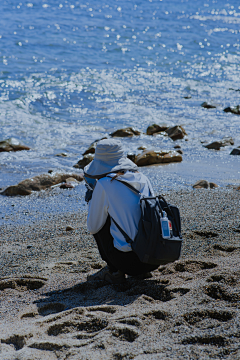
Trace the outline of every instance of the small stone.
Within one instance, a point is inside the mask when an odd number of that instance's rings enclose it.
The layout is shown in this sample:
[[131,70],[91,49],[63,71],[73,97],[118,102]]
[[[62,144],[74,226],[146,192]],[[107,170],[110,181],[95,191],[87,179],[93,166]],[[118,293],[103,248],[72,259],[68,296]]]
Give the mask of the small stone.
[[236,148],[235,148],[231,151],[230,155],[240,155],[240,147]]
[[129,128],[125,128],[117,130],[114,132],[110,134],[110,136],[115,137],[132,137],[133,135],[137,135],[137,136],[141,134],[141,132],[131,127],[127,127]]
[[66,231],[71,231],[75,229],[71,226],[67,226],[66,229]]
[[49,174],[53,173],[53,170],[51,169],[49,170],[48,171]]
[[79,168],[84,169],[84,167],[90,163],[94,158],[94,154],[88,154],[86,155],[81,159],[78,161],[79,162],[72,167],[76,168]]
[[145,146],[141,146],[136,149],[140,150],[145,150],[147,148]]
[[208,182],[207,180],[200,180],[196,182],[193,186],[194,189],[199,189],[201,188],[210,189],[208,188],[213,189],[218,187],[218,185],[212,182]]
[[33,245],[27,245],[27,249],[29,249],[33,247]]
[[56,154],[55,156],[62,157],[67,157],[67,153],[58,153],[60,154]]
[[183,153],[184,152],[180,149],[179,149],[175,151],[179,152],[178,153],[182,155]]
[[240,115],[240,105],[235,106],[237,107],[228,107],[223,110],[223,111],[227,113],[230,112],[237,115]]
[[201,105],[201,107],[203,107],[207,109],[216,108],[217,106],[213,104],[210,104],[206,102],[203,102]]
[[0,152],[21,151],[24,150],[29,150],[31,149],[27,146],[23,144],[18,140],[14,138],[10,138],[5,140],[4,140],[0,142]]
[[146,150],[141,153],[142,154],[137,155],[135,162],[138,166],[145,166],[155,164],[164,163],[177,162],[181,162],[182,160],[182,156],[175,151],[164,151],[150,150]]
[[150,125],[147,129],[147,135],[154,135],[152,134],[157,133],[167,130],[168,126],[165,124],[159,124],[161,125],[155,124]]
[[175,145],[174,148],[177,149],[181,149],[181,146],[179,145]]
[[209,185],[211,189],[217,188],[218,186],[216,183],[210,182]]
[[188,96],[184,96],[184,99],[191,99],[192,98],[189,94]]
[[193,188],[197,189],[202,188],[206,188],[206,189],[210,187],[209,182],[206,180],[200,180],[196,182],[193,186]]
[[183,139],[185,135],[187,135],[186,131],[185,130],[182,126],[172,126],[174,127],[169,127],[166,131],[166,132],[171,139],[174,140],[174,141],[179,139]]
[[229,146],[230,145],[234,145],[234,141],[233,139],[229,137],[219,141],[214,141],[214,142],[207,145],[202,145],[205,147],[209,149],[220,150],[221,147]]
[[135,164],[136,158],[136,154],[132,153],[128,153],[127,156],[127,158],[134,162]]

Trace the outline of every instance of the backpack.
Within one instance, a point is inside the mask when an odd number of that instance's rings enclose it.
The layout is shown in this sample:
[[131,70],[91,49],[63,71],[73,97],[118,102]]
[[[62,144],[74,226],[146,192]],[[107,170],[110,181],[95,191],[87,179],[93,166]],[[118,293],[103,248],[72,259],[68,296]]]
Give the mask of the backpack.
[[181,251],[182,240],[181,231],[181,223],[179,209],[175,206],[168,204],[165,199],[161,195],[149,197],[145,197],[136,189],[128,183],[121,180],[115,179],[128,187],[134,192],[140,196],[140,201],[141,215],[138,226],[138,231],[134,239],[131,239],[112,217],[111,218],[128,243],[131,244],[132,249],[137,255],[141,262],[153,265],[162,265],[179,259]]

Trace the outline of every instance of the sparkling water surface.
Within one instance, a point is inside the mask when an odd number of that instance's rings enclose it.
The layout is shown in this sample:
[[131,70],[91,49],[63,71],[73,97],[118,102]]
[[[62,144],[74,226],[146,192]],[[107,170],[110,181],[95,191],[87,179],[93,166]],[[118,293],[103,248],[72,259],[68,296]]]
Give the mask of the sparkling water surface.
[[[30,1],[2,0],[0,7],[0,141],[13,136],[31,147],[31,151],[0,153],[0,187],[12,185],[26,178],[46,172],[50,169],[76,171],[73,167],[90,143],[119,128],[132,126],[144,132],[151,123],[165,123],[169,125],[183,125],[188,135],[188,141],[182,140],[174,141],[161,136],[151,137],[146,135],[122,140],[126,151],[137,152],[140,145],[155,149],[173,149],[174,145],[180,144],[184,153],[182,163],[142,168],[152,181],[156,189],[170,189],[177,186],[186,187],[203,178],[223,186],[240,183],[240,156],[230,156],[231,149],[240,145],[240,116],[223,112],[224,107],[240,105],[240,42],[240,4],[238,0],[186,0],[86,1],[45,0]],[[219,151],[207,150],[202,143],[220,140],[225,136],[232,136],[236,145],[225,147]],[[203,101],[218,104],[216,109],[205,109],[200,106]],[[68,157],[55,156],[63,151]]]

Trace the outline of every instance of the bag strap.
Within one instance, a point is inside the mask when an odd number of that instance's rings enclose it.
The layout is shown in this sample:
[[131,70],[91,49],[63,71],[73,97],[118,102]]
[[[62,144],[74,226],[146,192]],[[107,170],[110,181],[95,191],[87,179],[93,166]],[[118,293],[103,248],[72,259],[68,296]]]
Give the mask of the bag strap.
[[111,219],[117,227],[121,233],[124,237],[127,243],[131,244],[130,245],[134,242],[133,241],[126,233],[113,218],[110,216]]
[[[141,192],[139,191],[131,185],[128,183],[124,181],[120,180],[116,178],[114,179],[112,177],[112,179],[117,181],[124,184],[125,185],[134,192],[139,195],[141,195]],[[111,178],[110,176],[107,177]]]

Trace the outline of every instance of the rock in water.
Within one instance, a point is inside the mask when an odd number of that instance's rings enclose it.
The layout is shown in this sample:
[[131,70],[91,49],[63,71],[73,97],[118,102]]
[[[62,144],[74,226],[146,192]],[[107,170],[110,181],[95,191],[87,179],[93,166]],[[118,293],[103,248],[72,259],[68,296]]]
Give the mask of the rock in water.
[[25,150],[29,150],[31,149],[27,146],[19,142],[20,141],[14,138],[10,138],[0,142],[0,152],[20,151]]
[[154,124],[150,125],[147,129],[147,135],[153,135],[154,133],[163,132],[161,131],[166,131],[168,128],[169,127],[165,124],[160,125],[156,124]]
[[57,184],[59,184],[66,181],[70,176],[78,181],[82,181],[83,179],[83,175],[81,174],[69,174],[53,173],[53,175],[48,174],[44,174],[37,176],[33,178],[24,180],[17,185],[11,186],[4,190],[1,194],[4,195],[8,196],[25,195],[30,195],[32,191],[37,191],[44,190],[48,188]]
[[136,156],[135,163],[139,166],[145,166],[155,164],[164,163],[177,162],[181,162],[182,160],[182,156],[175,151],[163,151],[145,150],[140,154]]
[[182,126],[172,126],[174,127],[169,127],[166,131],[166,132],[171,139],[174,140],[174,141],[179,139],[183,139],[185,135],[187,135],[186,131],[185,130]]
[[213,104],[210,104],[206,102],[203,102],[201,105],[201,107],[203,107],[207,109],[216,108],[217,106]]
[[230,145],[234,145],[234,140],[231,138],[226,138],[220,141],[216,141],[207,145],[202,145],[205,147],[209,149],[220,150],[221,147],[229,146]]
[[94,154],[88,154],[86,155],[81,159],[78,161],[79,162],[72,167],[76,168],[79,168],[84,169],[84,167],[90,163],[94,158]]
[[237,115],[240,115],[240,105],[235,106],[237,107],[228,107],[224,109],[224,112],[230,112]]
[[236,148],[234,148],[230,154],[231,155],[240,155],[240,147]]
[[141,134],[141,132],[131,127],[126,128],[120,129],[110,134],[113,137],[132,137],[133,135],[137,135],[137,136]]

